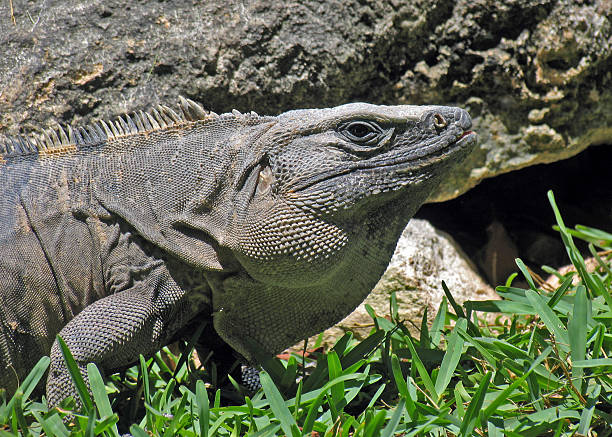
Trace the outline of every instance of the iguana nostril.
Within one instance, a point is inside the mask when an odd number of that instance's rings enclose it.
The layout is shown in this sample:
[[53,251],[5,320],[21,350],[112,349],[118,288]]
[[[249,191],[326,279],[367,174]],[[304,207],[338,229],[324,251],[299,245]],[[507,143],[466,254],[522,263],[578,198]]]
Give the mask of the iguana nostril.
[[445,118],[440,114],[439,113],[435,113],[433,117],[434,125],[437,129],[441,129],[447,126],[447,122]]

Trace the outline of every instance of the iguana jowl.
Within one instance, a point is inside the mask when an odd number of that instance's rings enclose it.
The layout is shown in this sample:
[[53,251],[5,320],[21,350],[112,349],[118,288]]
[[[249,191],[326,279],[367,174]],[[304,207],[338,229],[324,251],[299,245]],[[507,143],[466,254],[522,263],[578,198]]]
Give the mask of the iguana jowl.
[[334,324],[355,308],[367,295],[386,268],[403,227],[435,187],[471,149],[475,142],[469,115],[462,109],[440,106],[381,106],[359,103],[324,109],[294,110],[275,117],[235,113],[219,115],[206,112],[195,103],[182,98],[177,113],[166,107],[84,127],[48,131],[39,139],[9,138],[0,143],[0,385],[11,392],[43,354],[52,356],[46,391],[51,406],[75,392],[54,336],[60,332],[83,371],[90,361],[108,371],[132,363],[141,354],[149,355],[199,324],[211,323],[222,340],[251,361],[253,344],[272,354]]

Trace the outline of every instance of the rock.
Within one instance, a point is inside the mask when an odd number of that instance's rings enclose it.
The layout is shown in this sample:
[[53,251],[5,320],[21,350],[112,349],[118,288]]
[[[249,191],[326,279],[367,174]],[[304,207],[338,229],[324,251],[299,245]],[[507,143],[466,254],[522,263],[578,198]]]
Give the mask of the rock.
[[486,227],[487,240],[478,257],[478,263],[486,278],[490,284],[501,284],[507,279],[509,275],[517,270],[515,260],[518,256],[518,249],[502,223],[498,220],[494,220]]
[[[415,332],[420,328],[424,310],[428,307],[428,321],[432,322],[444,294],[441,282],[445,281],[452,295],[459,304],[469,300],[480,300],[499,299],[499,295],[475,272],[475,267],[464,255],[449,235],[437,230],[425,220],[413,219],[404,230],[388,268],[372,292],[362,304],[351,314],[334,327],[324,332],[323,345],[330,346],[346,332],[351,331],[357,339],[365,339],[373,326],[372,320],[365,310],[365,304],[371,305],[379,317],[388,317],[390,312],[389,299],[392,292],[396,293],[400,318],[406,321],[406,326]],[[309,346],[314,344],[315,336],[309,342]],[[301,351],[302,345],[297,345],[296,349]]]
[[214,2],[121,2],[117,0],[73,0],[49,3],[15,0],[0,3],[0,132],[15,134],[61,123],[82,124],[98,118],[109,118],[121,113],[176,101],[179,94],[195,99],[214,111],[242,110],[273,114],[297,107],[329,106],[359,100],[375,103],[450,104],[467,107],[474,117],[474,130],[480,134],[481,145],[431,200],[449,199],[465,191],[484,178],[534,164],[568,158],[592,144],[612,142],[612,29],[609,0],[581,1],[526,0],[499,2],[491,0],[425,1],[401,2],[396,0],[272,2],[262,0]]

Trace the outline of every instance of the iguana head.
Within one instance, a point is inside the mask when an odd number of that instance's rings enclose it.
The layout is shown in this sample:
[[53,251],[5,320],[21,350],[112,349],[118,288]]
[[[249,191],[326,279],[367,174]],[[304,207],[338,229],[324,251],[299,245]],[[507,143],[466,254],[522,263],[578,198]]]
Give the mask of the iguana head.
[[[475,137],[469,130],[471,121],[467,112],[459,108],[414,106],[381,106],[358,103],[329,109],[292,111],[282,115],[277,126],[296,134],[289,142],[281,138],[273,141],[273,149],[268,152],[270,178],[264,179],[278,193],[286,197],[290,203],[307,207],[319,213],[332,215],[341,210],[352,210],[349,215],[354,216],[387,202],[401,192],[421,192],[433,189],[435,185],[426,183],[439,173],[440,165],[451,153],[458,159],[458,152],[468,150]],[[273,128],[266,136],[273,137],[276,132]]]
[[[325,268],[333,269],[353,235],[362,233],[361,228],[374,222],[383,227],[398,223],[401,229],[440,181],[471,150],[476,136],[470,131],[471,121],[467,112],[459,108],[438,106],[384,106],[356,103],[327,109],[295,110],[280,115],[266,132],[259,137],[253,146],[258,158],[242,190],[243,196],[237,199],[236,219],[231,234],[238,237],[233,243],[236,254],[248,272],[255,278],[266,281],[299,285],[321,279]],[[301,271],[299,281],[291,271]]]

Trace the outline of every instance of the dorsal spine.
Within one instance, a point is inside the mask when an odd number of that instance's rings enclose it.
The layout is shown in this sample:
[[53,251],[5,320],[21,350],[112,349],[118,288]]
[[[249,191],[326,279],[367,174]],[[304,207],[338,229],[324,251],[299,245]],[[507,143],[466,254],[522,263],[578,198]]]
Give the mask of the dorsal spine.
[[[45,130],[38,136],[11,136],[0,139],[0,163],[6,158],[36,154],[51,154],[69,150],[76,151],[81,147],[93,145],[111,139],[151,132],[198,121],[216,119],[220,117],[216,113],[204,110],[199,104],[183,97],[179,97],[178,112],[165,105],[160,105],[149,111],[140,111],[130,114],[126,114],[108,122],[103,120],[98,121],[84,127],[60,126]],[[230,115],[236,116],[241,113],[236,111]],[[253,113],[249,115],[257,115]]]

